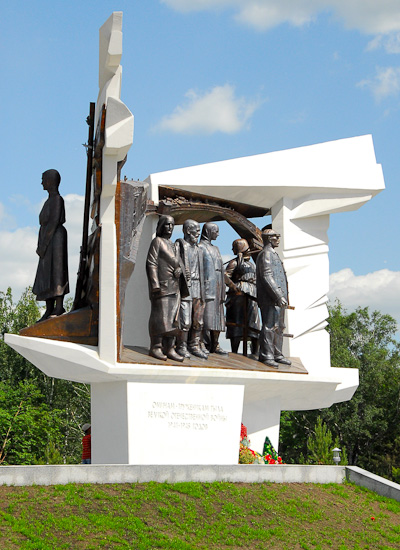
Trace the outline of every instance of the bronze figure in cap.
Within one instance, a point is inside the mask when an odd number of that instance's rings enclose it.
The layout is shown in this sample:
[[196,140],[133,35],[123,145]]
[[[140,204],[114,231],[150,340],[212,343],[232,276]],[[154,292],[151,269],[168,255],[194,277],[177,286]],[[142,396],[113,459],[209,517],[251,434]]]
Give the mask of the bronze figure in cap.
[[287,279],[283,264],[277,253],[274,249],[280,245],[280,235],[272,229],[266,229],[262,233],[264,248],[257,257],[256,270],[257,300],[261,310],[262,322],[262,328],[260,338],[260,346],[259,361],[274,368],[279,368],[279,364],[290,365],[291,361],[285,358],[282,353],[283,333],[285,328],[284,319],[285,309],[288,305],[288,290]]

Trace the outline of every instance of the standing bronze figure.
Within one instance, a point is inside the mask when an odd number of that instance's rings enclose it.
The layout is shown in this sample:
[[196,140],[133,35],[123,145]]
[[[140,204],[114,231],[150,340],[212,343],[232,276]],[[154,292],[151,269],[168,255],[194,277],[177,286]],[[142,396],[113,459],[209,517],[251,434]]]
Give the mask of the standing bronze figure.
[[251,352],[254,357],[258,352],[258,343],[261,326],[258,310],[256,284],[256,267],[250,256],[250,249],[247,240],[243,239],[236,239],[232,245],[232,250],[236,257],[229,262],[225,270],[225,281],[228,287],[226,306],[226,337],[230,339],[232,352],[237,353],[239,347],[240,341],[246,338],[246,347],[248,337],[251,342]]
[[211,241],[217,239],[219,232],[219,227],[214,223],[208,222],[204,224],[199,245],[203,251],[204,278],[205,290],[205,299],[204,326],[205,342],[210,352],[222,355],[228,355],[220,346],[218,342],[219,335],[221,331],[225,331],[224,304],[226,295],[225,291],[224,272],[223,264],[220,252],[217,246],[213,245]]
[[184,222],[183,227],[184,239],[178,239],[176,242],[177,251],[181,259],[184,269],[184,275],[186,279],[189,291],[189,295],[181,300],[180,311],[180,321],[181,329],[178,334],[176,352],[184,357],[190,358],[190,354],[200,358],[207,359],[207,353],[201,349],[201,340],[204,323],[204,313],[205,303],[204,298],[203,251],[198,245],[198,239],[200,235],[200,226],[198,222],[189,219]]
[[151,312],[149,322],[149,331],[151,342],[149,355],[158,359],[165,360],[169,358],[179,362],[183,361],[183,357],[177,354],[174,348],[175,337],[178,333],[179,325],[180,295],[180,280],[182,272],[174,245],[170,239],[174,228],[174,219],[170,216],[162,215],[159,219],[156,231],[156,236],[151,242],[147,257],[146,266],[151,304]]
[[285,358],[282,353],[285,308],[288,304],[288,290],[286,274],[282,262],[274,249],[279,246],[281,236],[272,229],[266,229],[262,233],[264,248],[258,256],[256,266],[257,296],[258,304],[261,310],[262,322],[262,329],[260,337],[260,348],[259,361],[271,367],[278,368],[279,364],[290,365],[291,361]]
[[68,270],[67,232],[64,226],[65,220],[65,212],[64,201],[58,190],[61,178],[57,170],[51,169],[42,173],[42,185],[44,190],[48,192],[49,196],[43,206],[39,216],[40,228],[36,253],[39,257],[37,271],[32,291],[36,296],[37,301],[46,301],[46,310],[40,321],[44,320],[52,316],[59,316],[65,312],[63,305],[64,295],[69,293]]

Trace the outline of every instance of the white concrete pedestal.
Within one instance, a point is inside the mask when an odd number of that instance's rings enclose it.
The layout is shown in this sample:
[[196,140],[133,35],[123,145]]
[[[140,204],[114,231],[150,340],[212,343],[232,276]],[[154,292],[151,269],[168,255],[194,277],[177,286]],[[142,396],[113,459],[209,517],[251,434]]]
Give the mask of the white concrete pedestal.
[[[209,464],[211,452],[215,464],[236,464],[239,442],[240,418],[247,427],[252,449],[262,452],[265,435],[269,437],[274,447],[278,449],[280,411],[285,410],[303,410],[329,407],[334,403],[350,399],[358,385],[358,370],[343,368],[322,369],[316,374],[232,370],[219,368],[123,363],[112,364],[101,359],[97,348],[53,340],[7,334],[4,341],[49,376],[92,384],[92,442],[95,463],[156,464]],[[195,406],[208,407],[207,414],[227,416],[226,420],[219,418],[181,418],[178,413],[190,414]],[[207,429],[168,425],[160,413],[167,412],[170,422],[208,424]]]
[[141,465],[156,463],[161,465],[190,464],[237,464],[244,386],[161,384],[122,382],[92,384],[91,389],[93,427],[92,428],[92,463],[134,464]]

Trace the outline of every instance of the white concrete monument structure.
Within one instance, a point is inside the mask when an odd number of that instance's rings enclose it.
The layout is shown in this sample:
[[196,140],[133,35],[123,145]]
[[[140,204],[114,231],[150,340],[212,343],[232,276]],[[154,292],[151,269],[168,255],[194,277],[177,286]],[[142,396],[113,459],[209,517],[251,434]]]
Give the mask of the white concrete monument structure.
[[[133,116],[121,100],[122,13],[116,11],[100,30],[100,88],[96,111],[97,120],[104,103],[107,111],[103,157],[103,181],[100,204],[101,240],[100,244],[99,333],[97,347],[50,339],[6,334],[6,342],[49,376],[91,384],[92,406],[92,463],[139,464],[237,464],[241,420],[247,426],[252,448],[261,452],[266,434],[278,448],[280,414],[282,410],[306,410],[326,407],[351,398],[358,385],[358,370],[331,367],[326,305],[329,286],[328,239],[329,215],[359,208],[384,188],[382,169],[376,162],[371,135],[153,174],[147,179],[149,196],[157,207],[161,186],[271,209],[273,228],[282,234],[280,253],[288,275],[290,302],[296,308],[287,312],[287,330],[294,338],[285,339],[285,355],[299,359],[307,372],[264,371],[255,365],[253,369],[222,368],[221,359],[192,363],[161,362],[147,357],[145,362],[125,361],[118,353],[117,252],[115,196],[117,187],[117,167],[127,154],[133,138]],[[125,348],[148,347],[149,339],[147,329],[150,307],[144,264],[150,242],[154,235],[157,214],[149,214],[144,222],[135,269],[126,290],[122,341]]]

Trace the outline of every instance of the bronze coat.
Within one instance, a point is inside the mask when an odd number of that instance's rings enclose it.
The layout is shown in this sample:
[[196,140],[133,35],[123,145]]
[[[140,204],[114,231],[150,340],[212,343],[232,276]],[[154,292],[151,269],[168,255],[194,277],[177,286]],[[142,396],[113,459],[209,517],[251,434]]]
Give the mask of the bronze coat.
[[[176,277],[175,270],[180,267],[179,263],[173,243],[168,239],[158,236],[153,239],[150,245],[146,263],[146,269],[148,280],[151,303],[151,312],[149,322],[149,330],[150,336],[163,335],[174,335],[179,327],[180,285],[180,277]],[[153,291],[157,291],[156,295]]]
[[68,275],[67,240],[67,234],[66,229],[62,226],[65,222],[65,210],[63,198],[57,193],[51,194],[44,204],[39,216],[40,228],[38,240],[38,253],[40,257],[34,284],[32,290],[38,301],[43,301],[65,295],[69,292]]
[[208,239],[202,236],[199,245],[203,251],[204,282],[205,294],[205,299],[206,303],[204,315],[204,330],[225,331],[225,326],[224,312],[223,305],[226,298],[224,276],[224,268],[220,252],[217,246],[213,245]]

